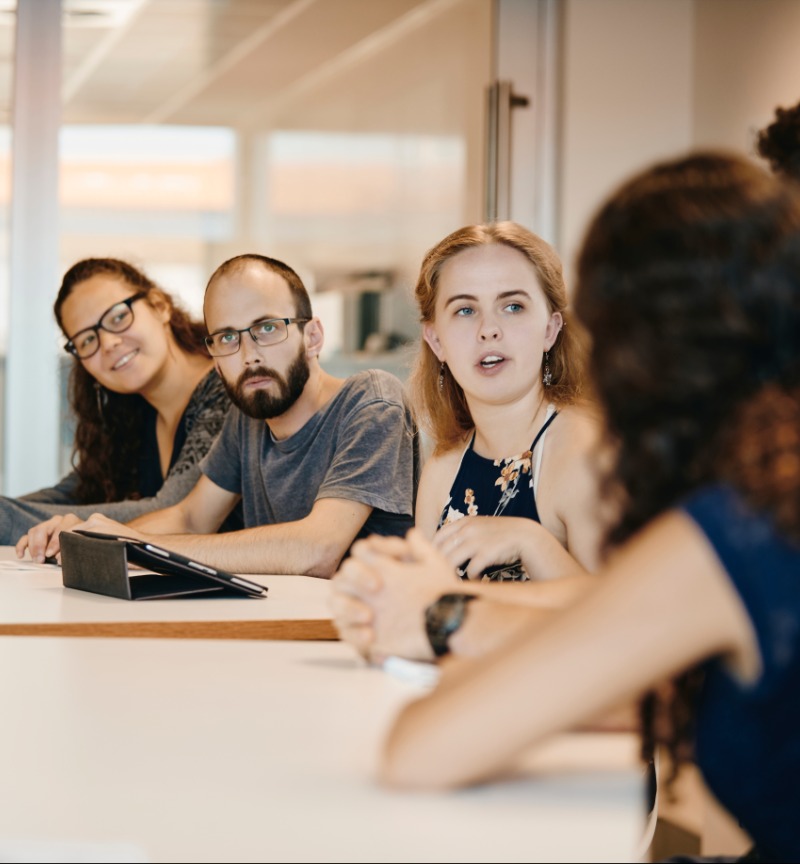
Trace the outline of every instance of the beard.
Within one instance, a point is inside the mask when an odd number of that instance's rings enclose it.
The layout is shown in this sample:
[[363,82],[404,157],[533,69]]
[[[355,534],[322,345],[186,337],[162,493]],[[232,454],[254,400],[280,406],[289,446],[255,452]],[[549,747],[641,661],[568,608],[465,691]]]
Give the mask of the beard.
[[[302,393],[309,376],[309,363],[302,348],[290,365],[284,377],[275,370],[267,367],[251,368],[242,373],[233,385],[221,376],[223,384],[231,400],[243,413],[252,418],[260,420],[266,420],[282,415],[293,406]],[[244,385],[249,378],[267,377],[273,378],[274,386],[268,390],[257,390],[251,393],[245,393]]]

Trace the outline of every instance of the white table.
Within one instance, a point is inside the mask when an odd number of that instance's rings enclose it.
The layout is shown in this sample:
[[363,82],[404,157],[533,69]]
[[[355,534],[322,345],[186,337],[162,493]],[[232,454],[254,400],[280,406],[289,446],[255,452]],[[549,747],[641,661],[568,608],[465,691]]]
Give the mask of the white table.
[[[0,547],[0,635],[53,636],[100,636],[269,639],[338,639],[328,605],[330,585],[328,580],[302,576],[257,576],[248,578],[268,586],[267,598],[197,598],[131,601],[65,588],[59,567],[17,561],[12,546]],[[18,566],[25,569],[7,569]]]
[[[542,775],[451,793],[399,793],[377,786],[372,777],[381,740],[395,711],[422,689],[364,665],[346,644],[322,642],[116,639],[0,638],[0,766],[0,860],[25,860],[25,854],[58,858],[68,847],[48,844],[102,844],[94,860],[119,853],[117,860],[186,861],[631,861],[643,828],[643,774],[636,761],[634,736],[605,734],[564,736],[539,756]],[[83,845],[78,854],[91,860],[93,847]],[[32,852],[31,840],[45,844],[45,851]]]

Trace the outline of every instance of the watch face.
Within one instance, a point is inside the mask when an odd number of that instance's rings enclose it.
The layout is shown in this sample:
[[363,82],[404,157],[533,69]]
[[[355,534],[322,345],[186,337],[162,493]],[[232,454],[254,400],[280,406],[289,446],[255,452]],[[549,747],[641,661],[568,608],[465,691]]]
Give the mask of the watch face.
[[452,600],[441,598],[429,607],[428,618],[428,626],[435,631],[445,630],[453,617],[454,606]]
[[449,652],[448,638],[463,624],[467,603],[476,597],[473,595],[459,593],[445,594],[428,607],[425,614],[426,632],[433,651],[437,657],[445,655]]

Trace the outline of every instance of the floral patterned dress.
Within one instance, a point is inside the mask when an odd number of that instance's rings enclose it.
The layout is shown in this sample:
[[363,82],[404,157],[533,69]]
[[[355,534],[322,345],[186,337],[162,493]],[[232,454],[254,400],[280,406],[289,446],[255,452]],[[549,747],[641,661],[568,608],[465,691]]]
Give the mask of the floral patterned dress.
[[[533,463],[534,454],[546,431],[559,412],[549,405],[547,417],[529,449],[520,454],[506,458],[493,460],[478,455],[474,450],[474,433],[464,453],[450,492],[450,496],[441,513],[437,529],[456,520],[469,516],[509,516],[527,518],[540,522],[535,496],[535,481]],[[481,581],[525,581],[530,578],[520,562],[500,564],[488,568],[481,573]],[[462,579],[467,579],[466,571],[469,561],[457,568]]]

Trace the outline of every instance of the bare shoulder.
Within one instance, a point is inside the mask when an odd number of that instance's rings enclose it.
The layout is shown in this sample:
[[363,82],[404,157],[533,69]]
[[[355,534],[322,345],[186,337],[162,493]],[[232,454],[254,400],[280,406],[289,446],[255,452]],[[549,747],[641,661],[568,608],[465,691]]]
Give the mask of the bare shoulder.
[[425,488],[428,494],[440,494],[446,497],[458,469],[459,462],[464,451],[464,447],[459,446],[427,458],[422,469],[422,476],[420,480],[420,486]]
[[551,456],[559,459],[571,460],[583,455],[594,455],[601,445],[603,428],[599,413],[591,406],[587,404],[569,405],[559,410],[558,418],[552,425],[552,435],[548,435],[548,443]]
[[426,460],[423,471],[433,480],[448,479],[452,480],[457,470],[463,454],[464,446],[459,446],[449,450],[444,453],[431,456]]
[[600,496],[601,479],[607,464],[603,442],[603,426],[599,415],[591,406],[571,405],[561,409],[545,440],[541,475],[536,498],[542,524],[561,541],[572,555],[590,571],[596,569],[599,558],[600,540],[610,515]]

